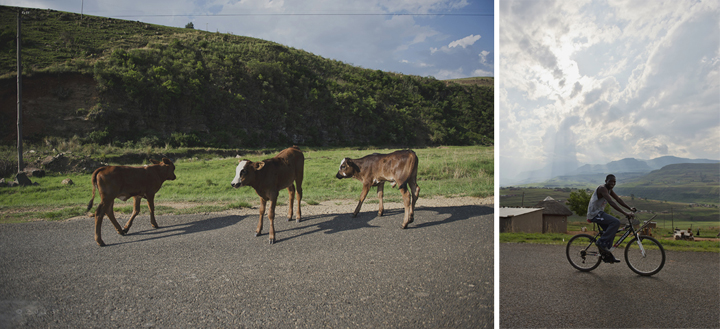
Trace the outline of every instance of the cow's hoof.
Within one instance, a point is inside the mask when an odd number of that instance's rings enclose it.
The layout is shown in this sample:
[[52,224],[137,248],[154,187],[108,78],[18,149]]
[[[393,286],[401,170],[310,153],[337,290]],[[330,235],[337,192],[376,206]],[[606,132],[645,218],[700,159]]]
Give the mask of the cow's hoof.
[[128,233],[129,229],[127,228],[125,229],[123,229],[121,235],[124,235]]
[[287,219],[288,222],[292,221],[292,218],[291,217]]
[[261,235],[261,233],[257,232],[255,233],[255,237],[257,237]]
[[120,230],[122,231],[118,231],[118,234],[122,236],[123,236],[128,232],[125,230]]
[[269,239],[269,244],[272,244],[270,245],[274,244],[275,240],[273,239]]
[[300,223],[301,219],[299,218],[297,218],[296,221],[296,223]]
[[102,241],[97,241],[97,244],[101,247],[102,247],[106,246],[104,242]]

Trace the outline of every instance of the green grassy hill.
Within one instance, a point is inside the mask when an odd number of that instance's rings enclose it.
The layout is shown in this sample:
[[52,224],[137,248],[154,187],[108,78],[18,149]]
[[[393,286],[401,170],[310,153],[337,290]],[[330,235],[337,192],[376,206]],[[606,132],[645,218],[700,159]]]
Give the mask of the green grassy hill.
[[643,176],[625,182],[616,188],[617,192],[626,195],[634,195],[635,197],[659,200],[670,200],[680,202],[718,204],[720,200],[720,164],[681,164],[669,165]]
[[[493,144],[493,87],[488,85],[448,83],[431,78],[404,75],[360,68],[272,42],[253,38],[98,17],[48,10],[22,9],[23,88],[24,134],[27,143],[48,144],[72,141],[83,144],[109,144],[143,148],[160,146],[237,148],[278,147],[295,144],[314,146],[370,146],[489,145]],[[17,7],[0,6],[0,144],[13,145],[15,140],[16,79],[15,36]]]
[[[618,183],[615,189],[617,193],[630,196],[665,201],[671,201],[687,203],[720,204],[720,163],[684,163],[669,165],[646,174],[640,173],[617,173]],[[587,175],[560,176],[542,183],[528,184],[521,187],[568,188],[584,188],[593,189],[603,182],[606,174],[585,174]]]

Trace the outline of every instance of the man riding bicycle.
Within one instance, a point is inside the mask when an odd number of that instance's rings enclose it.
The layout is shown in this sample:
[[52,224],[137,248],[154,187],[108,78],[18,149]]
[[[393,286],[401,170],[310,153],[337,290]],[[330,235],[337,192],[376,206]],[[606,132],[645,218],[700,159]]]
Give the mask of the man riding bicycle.
[[[628,218],[634,218],[633,212],[637,211],[636,209],[627,205],[613,190],[616,184],[616,177],[611,174],[606,177],[605,184],[597,187],[592,195],[588,206],[587,219],[588,222],[596,223],[602,227],[604,231],[603,235],[596,243],[602,253],[605,254],[605,261],[613,263],[620,262],[620,260],[616,259],[609,250],[612,246],[616,234],[620,225],[620,221],[616,218],[604,212],[604,207],[608,204]],[[615,199],[617,203],[632,211],[627,213],[615,203],[611,199]]]

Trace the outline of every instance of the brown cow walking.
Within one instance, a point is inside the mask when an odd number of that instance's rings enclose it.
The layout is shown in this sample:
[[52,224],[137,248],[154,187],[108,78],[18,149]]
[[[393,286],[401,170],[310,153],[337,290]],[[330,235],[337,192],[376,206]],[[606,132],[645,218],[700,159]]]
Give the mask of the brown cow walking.
[[231,184],[235,189],[244,186],[252,186],[260,197],[261,203],[259,212],[259,221],[255,236],[261,235],[263,224],[263,219],[267,202],[270,201],[270,209],[268,215],[270,225],[269,234],[269,243],[273,244],[275,240],[274,218],[277,199],[280,190],[287,188],[289,192],[289,202],[288,221],[292,220],[293,212],[294,194],[297,193],[297,209],[296,222],[300,223],[301,217],[302,186],[304,166],[304,156],[302,152],[296,145],[282,151],[275,157],[258,162],[254,162],[247,160],[240,160],[236,170],[236,175]]
[[414,222],[414,210],[416,202],[419,196],[420,188],[417,183],[418,158],[413,150],[402,150],[387,154],[371,154],[359,159],[344,158],[336,175],[337,179],[348,178],[355,178],[363,183],[359,202],[353,214],[356,218],[371,187],[376,185],[379,202],[378,216],[382,216],[384,209],[383,201],[384,183],[388,181],[392,182],[392,187],[398,185],[403,197],[405,215],[402,228],[406,228],[408,224]]
[[[106,166],[96,169],[92,175],[92,198],[88,204],[87,211],[91,209],[94,202],[96,187],[100,194],[101,201],[95,212],[95,241],[101,246],[106,246],[101,237],[101,227],[104,214],[108,217],[120,235],[125,235],[131,226],[134,219],[140,211],[140,204],[141,198],[147,198],[151,223],[154,228],[158,228],[154,214],[154,196],[161,187],[164,181],[177,179],[174,173],[175,167],[171,160],[163,157],[162,162],[151,160],[154,164],[141,167],[119,166]],[[115,197],[125,202],[131,197],[135,198],[133,212],[125,227],[121,228],[114,215],[113,209]]]

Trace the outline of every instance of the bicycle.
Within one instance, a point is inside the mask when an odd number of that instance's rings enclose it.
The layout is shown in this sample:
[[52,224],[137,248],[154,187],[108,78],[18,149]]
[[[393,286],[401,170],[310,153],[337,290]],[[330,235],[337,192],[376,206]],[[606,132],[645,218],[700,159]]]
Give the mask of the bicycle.
[[[665,252],[663,247],[655,238],[640,234],[644,228],[648,226],[651,220],[657,216],[655,215],[644,223],[641,227],[635,230],[633,224],[637,225],[639,222],[634,223],[630,217],[627,217],[628,223],[617,233],[625,232],[618,241],[608,250],[612,251],[619,247],[628,236],[632,235],[633,237],[626,246],[624,251],[625,261],[630,269],[637,274],[644,276],[650,276],[656,274],[663,268],[665,261]],[[598,232],[595,236],[587,234],[579,234],[572,237],[568,242],[566,249],[566,255],[568,260],[573,267],[583,272],[587,272],[591,271],[599,266],[601,261],[605,261],[604,255],[595,243],[603,233],[603,229],[599,225]]]

